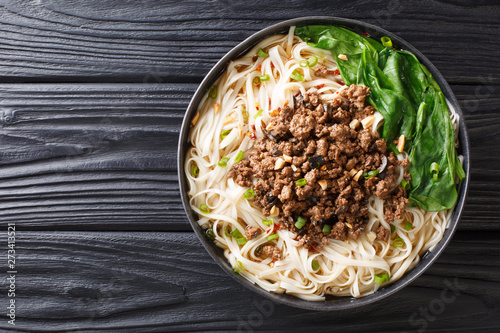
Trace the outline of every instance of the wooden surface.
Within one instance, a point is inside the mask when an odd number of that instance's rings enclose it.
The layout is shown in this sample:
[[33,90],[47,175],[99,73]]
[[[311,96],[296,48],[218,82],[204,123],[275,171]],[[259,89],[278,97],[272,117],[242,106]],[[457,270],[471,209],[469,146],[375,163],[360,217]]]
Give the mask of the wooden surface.
[[[398,1],[210,1],[93,1],[57,0],[17,1],[0,1],[0,220],[2,259],[7,257],[7,223],[15,223],[17,233],[16,326],[8,325],[6,315],[0,316],[0,332],[105,332],[224,331],[447,332],[500,332],[500,323],[500,155],[500,6],[496,0]],[[331,313],[307,311],[274,304],[238,285],[211,259],[192,232],[180,203],[175,159],[179,129],[187,105],[199,82],[220,57],[253,32],[285,19],[312,15],[328,15],[358,19],[378,25],[400,35],[424,53],[446,77],[462,106],[471,139],[471,184],[466,206],[455,237],[438,261],[410,286],[378,303],[357,309]],[[5,259],[0,266],[0,309],[8,306]],[[447,292],[452,285],[456,293]]]

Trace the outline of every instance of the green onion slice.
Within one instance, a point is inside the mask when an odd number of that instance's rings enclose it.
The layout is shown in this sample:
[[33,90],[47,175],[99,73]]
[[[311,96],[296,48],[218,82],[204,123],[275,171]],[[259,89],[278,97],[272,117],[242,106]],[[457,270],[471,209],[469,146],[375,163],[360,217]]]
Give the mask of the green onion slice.
[[297,186],[302,186],[306,185],[307,182],[305,178],[301,178],[297,180],[296,183]]
[[234,272],[237,274],[241,273],[241,272],[243,268],[243,264],[239,261],[237,261],[234,267]]
[[267,240],[270,241],[271,241],[275,240],[279,238],[279,235],[277,234],[273,234],[268,236],[267,235]]
[[433,180],[436,181],[438,180],[439,170],[439,164],[435,162],[433,162],[430,167],[430,170],[433,175]]
[[318,262],[314,260],[313,260],[311,264],[312,264],[312,267],[314,271],[317,271],[318,270],[320,266]]
[[260,49],[257,53],[258,56],[264,58],[266,58],[270,55],[267,53],[262,49]]
[[262,223],[265,225],[269,226],[273,225],[273,221],[271,220],[262,220]]
[[374,282],[378,284],[382,284],[390,280],[390,278],[389,274],[385,273],[383,274],[375,274],[374,277]]
[[243,158],[244,156],[244,152],[240,150],[236,156],[234,161],[235,163],[239,163]]
[[290,76],[290,78],[291,78],[297,81],[303,81],[304,79],[304,77],[299,73],[298,73],[295,69]]
[[263,75],[259,77],[260,81],[264,82],[265,81],[269,81],[270,79],[270,77],[267,73],[266,75]]
[[199,174],[199,169],[197,165],[195,164],[192,169],[192,172],[191,172],[194,177],[197,177]]
[[410,231],[412,229],[413,225],[413,224],[409,222],[405,225],[404,229],[408,231]]
[[229,159],[230,158],[225,157],[221,159],[218,163],[219,166],[222,167],[227,167],[227,163]]
[[259,111],[252,117],[255,119],[256,119],[262,114],[263,110],[264,109],[259,109]]
[[201,204],[199,208],[202,213],[206,214],[210,213],[210,211],[209,207],[205,204]]
[[314,55],[318,60],[322,60],[326,59],[326,54],[320,51],[316,52]]
[[254,197],[255,193],[256,192],[252,189],[248,189],[244,194],[244,198],[246,199],[250,199]]
[[300,67],[304,68],[308,66],[308,61],[305,59],[301,60],[299,63]]
[[233,130],[231,129],[227,129],[229,130],[222,131],[220,137],[221,141],[225,139],[223,138],[226,138],[228,134]]
[[364,178],[367,179],[374,177],[379,174],[379,170],[373,170],[368,172],[367,172],[363,174]]
[[212,228],[208,228],[207,230],[206,228],[206,233],[207,237],[211,239],[212,240],[213,240],[217,237],[216,236]]
[[215,99],[217,97],[218,91],[218,87],[216,85],[212,85],[209,91],[209,96],[211,99]]
[[231,236],[236,237],[234,238],[238,238],[241,234],[241,231],[240,233],[239,229],[236,229],[231,232]]
[[390,225],[391,234],[395,232],[395,226],[391,224]]
[[385,36],[381,38],[382,45],[385,47],[392,47],[392,40],[387,36]]
[[245,118],[245,120],[249,118],[249,114],[246,110],[242,110],[242,115],[244,120]]
[[322,232],[325,233],[330,233],[332,228],[332,226],[327,224],[325,224],[322,229]]
[[256,86],[261,84],[261,81],[259,77],[257,76],[258,77],[254,77],[253,81],[252,81],[255,86],[256,84]]
[[242,245],[246,244],[247,243],[247,239],[245,237],[241,236],[241,237],[236,238],[237,244],[241,246]]
[[393,246],[396,247],[401,247],[403,246],[405,242],[404,243],[404,239],[400,238],[395,238],[393,242]]
[[307,63],[308,67],[312,67],[316,66],[318,62],[318,58],[315,56],[310,57],[307,61]]
[[411,186],[410,187],[410,183],[403,179],[400,184],[405,190],[409,190]]
[[295,222],[295,227],[299,229],[300,229],[305,225],[306,221],[303,217],[299,216],[297,219],[296,224]]
[[224,232],[226,236],[227,237],[231,237],[231,229],[228,227],[226,227],[224,231]]

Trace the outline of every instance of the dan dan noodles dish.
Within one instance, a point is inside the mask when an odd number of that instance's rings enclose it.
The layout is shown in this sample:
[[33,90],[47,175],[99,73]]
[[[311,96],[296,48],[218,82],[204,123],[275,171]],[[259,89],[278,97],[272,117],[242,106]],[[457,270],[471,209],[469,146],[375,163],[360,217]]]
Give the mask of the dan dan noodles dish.
[[291,294],[307,300],[324,300],[326,295],[360,297],[375,292],[379,287],[396,281],[419,262],[420,256],[442,238],[457,198],[457,185],[465,176],[456,148],[458,117],[429,72],[413,54],[393,48],[391,39],[384,37],[379,41],[336,26],[292,27],[287,35],[274,35],[263,40],[244,56],[229,63],[226,70],[205,95],[191,123],[189,138],[192,145],[187,154],[184,169],[189,185],[190,206],[199,216],[198,223],[206,229],[206,235],[224,250],[224,255],[237,273],[268,291]]

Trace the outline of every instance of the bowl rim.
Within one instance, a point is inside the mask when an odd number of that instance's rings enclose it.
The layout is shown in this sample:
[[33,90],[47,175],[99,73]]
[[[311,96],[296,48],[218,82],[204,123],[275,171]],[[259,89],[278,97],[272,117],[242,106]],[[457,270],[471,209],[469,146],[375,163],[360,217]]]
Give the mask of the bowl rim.
[[[469,186],[470,172],[470,144],[462,110],[453,92],[443,76],[438,70],[423,54],[410,44],[398,36],[377,26],[357,20],[330,16],[306,16],[283,21],[258,31],[235,46],[218,61],[207,74],[198,87],[187,108],[182,124],[179,136],[177,158],[178,177],[181,200],[191,226],[205,249],[221,268],[234,279],[250,290],[272,301],[294,307],[310,310],[330,311],[350,309],[370,304],[387,297],[395,293],[411,283],[422,274],[433,264],[449,243],[455,231],[463,210]],[[292,295],[268,292],[240,275],[233,273],[233,269],[223,255],[223,251],[205,237],[202,227],[197,222],[197,214],[189,207],[189,199],[187,195],[187,183],[184,173],[184,162],[187,150],[190,146],[188,139],[190,127],[190,121],[194,115],[201,100],[212,84],[222,73],[226,68],[229,62],[242,56],[260,41],[269,36],[280,33],[287,33],[290,26],[302,26],[315,24],[334,25],[345,27],[361,34],[368,33],[373,37],[389,36],[397,47],[412,52],[431,73],[441,88],[444,94],[460,116],[459,127],[459,139],[461,152],[464,158],[463,166],[466,176],[462,182],[458,191],[459,195],[450,221],[441,240],[429,250],[422,255],[419,263],[395,282],[378,290],[372,294],[358,298],[350,297],[337,297],[329,296],[326,301],[307,301]]]

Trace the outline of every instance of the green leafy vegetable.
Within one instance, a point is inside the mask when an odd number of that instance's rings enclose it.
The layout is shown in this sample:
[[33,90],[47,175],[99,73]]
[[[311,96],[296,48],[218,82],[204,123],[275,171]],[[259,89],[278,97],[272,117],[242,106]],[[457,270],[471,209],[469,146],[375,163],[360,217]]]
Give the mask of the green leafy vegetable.
[[[403,134],[406,140],[405,148],[408,153],[411,164],[409,171],[412,177],[409,197],[411,204],[416,205],[427,211],[437,211],[452,208],[457,198],[457,193],[454,180],[456,176],[462,180],[465,175],[456,155],[453,130],[445,98],[439,86],[430,73],[418,60],[414,55],[408,52],[393,49],[391,40],[385,37],[382,41],[384,45],[373,39],[363,37],[352,31],[337,26],[306,26],[297,28],[294,33],[313,46],[331,51],[335,59],[344,54],[348,60],[336,62],[342,78],[347,85],[356,84],[370,87],[370,95],[367,100],[381,113],[385,121],[380,135],[388,142],[388,149],[397,154],[398,152],[392,141]],[[439,177],[429,171],[432,163],[439,164]]]

